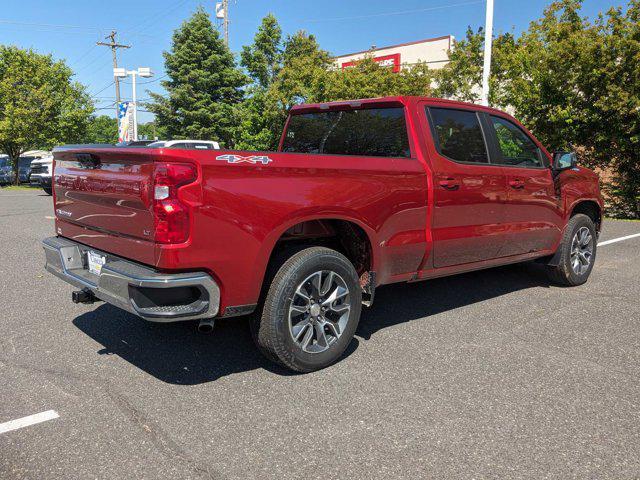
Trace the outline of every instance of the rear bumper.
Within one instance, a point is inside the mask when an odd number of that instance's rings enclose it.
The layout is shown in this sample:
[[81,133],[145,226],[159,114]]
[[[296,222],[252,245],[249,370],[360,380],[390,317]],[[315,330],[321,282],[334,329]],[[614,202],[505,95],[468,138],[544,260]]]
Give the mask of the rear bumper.
[[[161,322],[170,322],[214,317],[218,313],[220,300],[220,288],[206,272],[195,272],[172,274],[160,273],[153,269],[105,252],[96,250],[63,237],[51,237],[42,241],[46,257],[46,270],[74,286],[89,290],[98,298],[150,321]],[[91,273],[87,266],[86,253],[89,249],[106,258],[99,274]]]
[[34,185],[38,185],[44,187],[52,187],[52,177],[47,174],[31,174],[29,178],[30,184]]

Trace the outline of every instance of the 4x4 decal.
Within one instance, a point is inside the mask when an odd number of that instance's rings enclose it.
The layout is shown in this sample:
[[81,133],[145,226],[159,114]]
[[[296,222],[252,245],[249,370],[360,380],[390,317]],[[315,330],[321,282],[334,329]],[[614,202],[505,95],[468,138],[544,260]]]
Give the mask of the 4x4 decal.
[[261,163],[265,165],[273,161],[267,155],[256,155],[244,156],[232,154],[225,154],[225,155],[216,156],[216,160],[225,161],[232,164],[243,163],[253,163],[251,164]]

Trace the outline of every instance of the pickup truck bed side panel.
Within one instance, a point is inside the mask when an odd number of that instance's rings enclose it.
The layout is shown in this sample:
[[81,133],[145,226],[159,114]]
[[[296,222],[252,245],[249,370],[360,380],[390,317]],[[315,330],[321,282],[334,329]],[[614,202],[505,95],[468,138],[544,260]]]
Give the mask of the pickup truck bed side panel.
[[[275,243],[286,230],[297,223],[312,219],[342,219],[351,221],[362,227],[370,238],[373,254],[373,269],[377,271],[377,283],[387,283],[404,274],[409,277],[418,269],[426,248],[426,173],[418,160],[407,158],[354,157],[333,155],[307,155],[288,153],[268,153],[270,162],[265,165],[247,162],[237,163],[215,160],[230,152],[220,151],[213,153],[190,151],[189,155],[201,164],[203,179],[203,203],[194,218],[191,248],[165,250],[157,265],[164,269],[208,268],[221,282],[223,306],[251,304],[257,301],[268,261]],[[251,152],[233,151],[233,155],[250,156]]]

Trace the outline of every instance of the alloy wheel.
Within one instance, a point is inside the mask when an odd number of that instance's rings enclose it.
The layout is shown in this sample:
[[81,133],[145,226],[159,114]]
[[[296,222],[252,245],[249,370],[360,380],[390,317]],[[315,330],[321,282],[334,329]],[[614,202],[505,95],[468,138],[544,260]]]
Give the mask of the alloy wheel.
[[571,253],[570,258],[572,270],[578,275],[582,275],[589,269],[593,256],[594,244],[594,240],[593,236],[588,228],[583,226],[574,235],[571,245]]
[[345,281],[338,273],[328,270],[321,270],[310,275],[297,286],[290,305],[288,317],[290,333],[295,343],[304,351],[308,353],[320,353],[325,351],[338,340],[346,328],[351,310],[349,290]]

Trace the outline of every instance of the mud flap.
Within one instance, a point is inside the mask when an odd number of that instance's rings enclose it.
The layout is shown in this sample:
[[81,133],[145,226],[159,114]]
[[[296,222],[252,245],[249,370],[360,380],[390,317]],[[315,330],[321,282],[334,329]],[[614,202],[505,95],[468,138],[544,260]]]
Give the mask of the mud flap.
[[373,303],[375,292],[376,279],[376,275],[374,271],[369,271],[361,275],[360,280],[360,285],[362,289],[363,295],[362,300],[362,304],[368,307],[371,307]]

